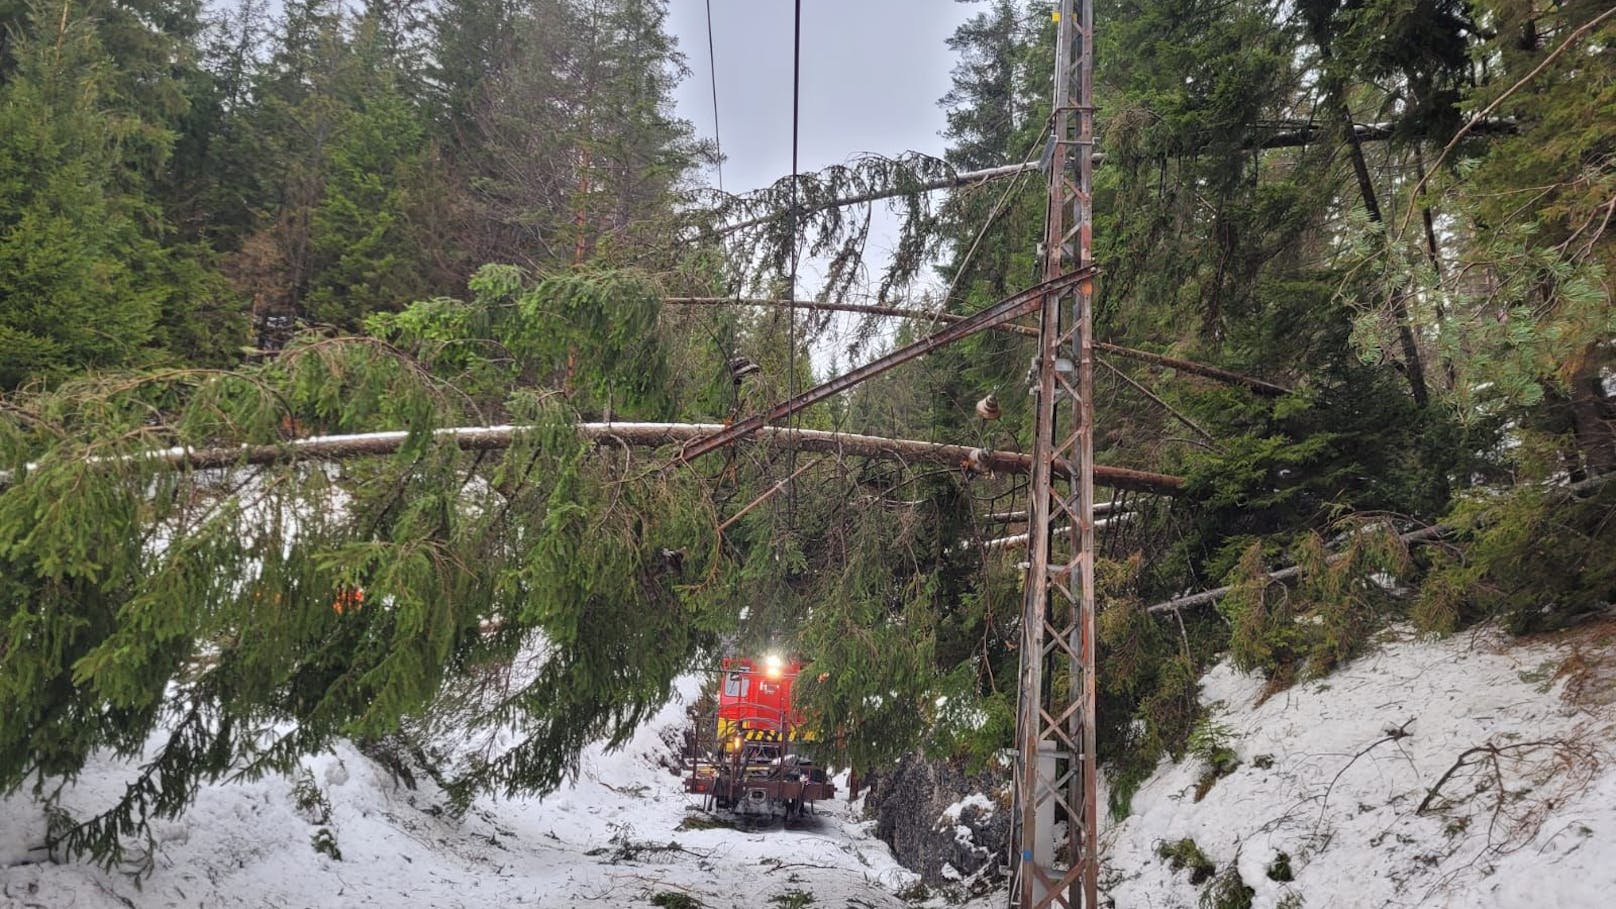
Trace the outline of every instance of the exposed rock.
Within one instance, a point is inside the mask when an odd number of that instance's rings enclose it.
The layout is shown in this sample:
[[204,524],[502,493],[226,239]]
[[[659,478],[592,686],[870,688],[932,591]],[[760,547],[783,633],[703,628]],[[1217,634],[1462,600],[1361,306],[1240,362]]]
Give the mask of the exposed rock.
[[912,754],[901,759],[895,767],[881,774],[867,797],[866,806],[877,818],[877,836],[890,846],[900,863],[921,875],[923,884],[943,887],[970,878],[994,881],[1000,874],[1010,834],[1010,797],[1008,772],[992,767],[971,775],[960,763]]
[[668,726],[659,731],[660,747],[655,752],[655,764],[675,776],[683,776],[690,770],[690,762],[695,746],[693,729],[689,727]]

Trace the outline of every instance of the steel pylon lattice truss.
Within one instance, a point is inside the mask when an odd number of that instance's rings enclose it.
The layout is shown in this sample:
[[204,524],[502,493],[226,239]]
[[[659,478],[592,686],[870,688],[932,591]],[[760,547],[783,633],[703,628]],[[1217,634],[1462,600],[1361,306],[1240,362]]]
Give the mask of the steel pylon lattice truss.
[[[1035,438],[1029,500],[1029,553],[1022,627],[1010,905],[1027,909],[1051,906],[1094,908],[1097,904],[1095,705],[1095,661],[1092,277],[1086,276],[1043,296],[1036,368]],[[1042,259],[1046,281],[1092,267],[1093,0],[1059,0],[1048,209]],[[1054,465],[1061,460],[1073,466],[1070,480],[1056,480]]]

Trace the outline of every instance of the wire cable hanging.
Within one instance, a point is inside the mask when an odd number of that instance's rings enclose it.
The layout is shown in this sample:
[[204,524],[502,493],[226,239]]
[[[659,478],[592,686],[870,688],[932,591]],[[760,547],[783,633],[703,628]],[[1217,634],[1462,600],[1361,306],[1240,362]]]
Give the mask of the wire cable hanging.
[[[707,42],[709,54],[709,70],[714,129],[715,172],[718,192],[722,195],[725,191],[722,166],[723,162],[719,106],[716,75],[716,57],[711,0],[705,0]],[[730,296],[739,305],[743,280],[737,269],[732,272],[729,282],[731,290]],[[731,408],[737,415],[741,404],[740,384],[738,380],[732,387]],[[733,349],[721,347],[722,359],[734,370],[736,353]]]
[[722,169],[723,158],[720,131],[718,96],[716,80],[716,61],[711,0],[706,0],[706,25],[709,56],[709,69],[714,126],[715,162],[717,185],[721,194],[724,190],[724,183]]

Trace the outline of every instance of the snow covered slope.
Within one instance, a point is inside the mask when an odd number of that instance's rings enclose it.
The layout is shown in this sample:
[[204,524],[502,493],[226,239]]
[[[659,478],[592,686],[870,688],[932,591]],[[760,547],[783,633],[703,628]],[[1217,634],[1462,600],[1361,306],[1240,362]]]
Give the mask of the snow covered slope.
[[[34,848],[42,842],[46,819],[25,793],[0,801],[0,906],[88,909],[135,907],[322,907],[649,906],[659,893],[688,894],[708,907],[771,906],[770,899],[802,893],[820,907],[886,907],[902,905],[892,893],[914,880],[841,802],[824,806],[817,824],[789,830],[680,829],[699,813],[677,777],[657,765],[668,753],[661,734],[685,724],[684,704],[696,686],[687,680],[676,698],[623,749],[609,754],[596,747],[585,754],[578,783],[541,800],[480,800],[458,821],[442,811],[447,799],[425,778],[415,791],[394,784],[385,770],[347,745],[305,763],[326,807],[299,798],[295,781],[280,778],[208,788],[183,819],[160,823],[155,871],[140,884],[82,863],[52,865]],[[112,800],[129,772],[127,765],[94,764],[64,800],[70,810],[85,811]],[[324,828],[340,860],[313,847]]]
[[[1218,882],[1251,889],[1249,906],[1324,909],[1384,907],[1604,907],[1616,886],[1616,621],[1557,638],[1520,643],[1489,631],[1430,642],[1396,634],[1337,673],[1261,700],[1263,683],[1220,665],[1201,684],[1240,766],[1207,786],[1204,760],[1163,765],[1133,798],[1133,815],[1105,829],[1105,898],[1123,909],[1196,907]],[[814,907],[896,907],[914,879],[842,802],[829,806],[816,827],[751,833],[726,828],[684,829],[697,813],[676,777],[660,767],[665,731],[683,728],[688,681],[677,698],[622,751],[589,750],[578,783],[542,800],[479,800],[462,820],[443,813],[444,798],[426,779],[411,792],[349,746],[307,762],[309,778],[329,806],[301,804],[294,781],[278,779],[209,788],[181,821],[160,824],[154,873],[141,884],[84,864],[51,865],[33,848],[43,840],[44,817],[24,793],[0,801],[0,907],[361,906],[648,906],[660,894],[687,894],[707,906],[771,909],[812,897]],[[114,797],[128,768],[108,763],[93,766],[65,802],[81,813]],[[1161,858],[1160,849],[1188,841],[1204,856],[1206,880]],[[313,848],[322,828],[342,860]],[[1000,906],[1002,891],[973,905]]]
[[1158,850],[1190,838],[1220,875],[1235,867],[1254,907],[1558,907],[1604,907],[1616,901],[1616,710],[1616,628],[1609,622],[1559,638],[1518,644],[1490,631],[1430,642],[1402,634],[1328,677],[1261,700],[1262,682],[1220,665],[1202,683],[1203,703],[1223,702],[1219,719],[1241,764],[1195,800],[1207,763],[1197,757],[1160,768],[1133,798],[1133,815],[1107,832],[1104,888],[1119,907],[1193,907],[1214,882],[1192,883],[1190,868],[1174,869]]

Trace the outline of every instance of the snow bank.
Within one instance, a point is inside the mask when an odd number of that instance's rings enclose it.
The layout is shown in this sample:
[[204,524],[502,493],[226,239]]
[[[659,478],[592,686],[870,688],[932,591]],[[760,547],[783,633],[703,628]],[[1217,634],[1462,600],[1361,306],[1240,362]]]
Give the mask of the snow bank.
[[[1398,636],[1332,675],[1259,701],[1262,682],[1219,665],[1201,683],[1205,703],[1223,702],[1217,715],[1242,763],[1195,801],[1204,768],[1198,758],[1164,766],[1136,793],[1130,818],[1105,826],[1103,888],[1117,907],[1196,907],[1204,890],[1158,857],[1157,846],[1191,837],[1221,874],[1235,868],[1259,909],[1274,907],[1603,907],[1616,889],[1616,656],[1614,640],[1511,642],[1489,632],[1432,642]],[[698,685],[685,678],[675,699],[621,750],[588,749],[577,782],[544,799],[478,800],[463,819],[446,814],[447,799],[424,778],[414,791],[395,785],[384,770],[347,745],[304,763],[328,808],[300,806],[295,781],[279,778],[207,788],[182,820],[158,824],[154,872],[141,886],[83,863],[50,865],[39,850],[46,819],[25,792],[0,800],[0,907],[429,906],[647,906],[658,892],[688,893],[709,907],[757,907],[793,890],[812,895],[817,906],[898,907],[897,893],[916,880],[842,803],[824,805],[818,824],[790,830],[683,829],[698,803],[660,763]],[[111,801],[131,772],[128,764],[95,762],[63,800],[81,814]],[[945,828],[985,800],[976,795],[930,815]],[[328,830],[340,860],[313,848],[321,829]],[[1001,892],[978,901],[981,906],[1002,905]]]
[[[687,893],[711,907],[756,907],[792,890],[811,894],[820,906],[899,907],[894,891],[914,881],[864,824],[849,815],[845,803],[823,804],[818,822],[790,830],[680,829],[688,817],[699,817],[697,798],[683,794],[680,778],[657,766],[666,753],[664,734],[685,727],[685,705],[698,688],[695,679],[683,679],[674,700],[618,752],[593,747],[583,755],[578,781],[544,799],[479,800],[458,820],[446,813],[447,799],[426,779],[413,791],[393,783],[386,771],[348,745],[306,761],[305,768],[329,806],[324,821],[298,800],[295,781],[281,778],[207,788],[183,819],[159,823],[154,872],[138,887],[124,876],[80,863],[51,865],[35,847],[44,841],[45,818],[25,792],[0,800],[0,906],[86,909],[185,906],[227,907],[266,906],[327,907],[646,906],[660,892]],[[126,763],[95,762],[63,799],[70,811],[86,812],[111,801],[132,769]],[[312,841],[326,828],[342,860],[315,850]]]
[[1486,632],[1423,642],[1403,635],[1327,677],[1277,694],[1259,704],[1262,682],[1221,664],[1202,681],[1202,702],[1223,704],[1219,717],[1242,764],[1195,802],[1195,790],[1206,768],[1198,758],[1159,768],[1133,799],[1133,815],[1105,832],[1104,887],[1118,906],[1194,907],[1204,890],[1158,857],[1157,846],[1190,837],[1222,873],[1232,865],[1254,893],[1252,907],[1590,907],[1607,905],[1616,885],[1616,768],[1610,761],[1616,730],[1608,685],[1602,698],[1569,698],[1558,671],[1572,651],[1570,642],[1513,643]]

